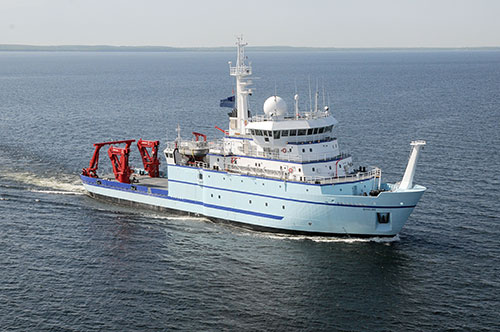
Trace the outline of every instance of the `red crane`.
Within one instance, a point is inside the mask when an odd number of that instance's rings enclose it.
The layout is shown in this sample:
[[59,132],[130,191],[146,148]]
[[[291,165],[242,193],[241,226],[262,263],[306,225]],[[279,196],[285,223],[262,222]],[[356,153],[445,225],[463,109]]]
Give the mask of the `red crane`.
[[[140,139],[137,143],[138,148],[141,156],[145,171],[147,171],[150,177],[159,177],[159,167],[160,163],[158,159],[158,153],[159,141],[149,141]],[[151,148],[151,156],[149,153],[147,148]]]
[[82,170],[82,175],[90,177],[97,178],[98,177],[97,173],[99,158],[99,152],[102,146],[109,145],[126,143],[126,148],[120,148],[112,146],[108,149],[108,154],[112,162],[113,170],[115,177],[119,182],[126,183],[130,183],[130,175],[134,172],[130,168],[128,164],[128,155],[129,157],[131,143],[135,142],[135,140],[123,140],[121,141],[114,141],[99,143],[94,143],[95,150],[89,164],[89,167]]

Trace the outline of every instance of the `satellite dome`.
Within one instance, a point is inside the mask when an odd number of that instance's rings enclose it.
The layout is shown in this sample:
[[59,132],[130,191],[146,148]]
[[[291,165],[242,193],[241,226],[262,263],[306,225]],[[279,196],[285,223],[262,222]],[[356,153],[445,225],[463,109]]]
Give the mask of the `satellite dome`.
[[263,106],[264,113],[268,116],[282,116],[287,113],[287,107],[286,103],[281,97],[277,96],[272,96],[268,98],[267,98]]

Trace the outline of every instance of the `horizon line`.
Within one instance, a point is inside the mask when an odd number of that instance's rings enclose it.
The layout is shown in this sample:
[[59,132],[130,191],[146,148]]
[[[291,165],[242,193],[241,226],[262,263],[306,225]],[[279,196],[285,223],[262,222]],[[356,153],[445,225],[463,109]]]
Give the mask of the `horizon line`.
[[[23,44],[0,44],[0,51],[94,51],[131,51],[154,52],[183,51],[224,51],[233,50],[236,46],[207,46],[185,47],[144,45],[140,46],[124,45],[110,45],[102,44],[88,45],[84,44],[62,45],[45,45]],[[354,50],[427,50],[487,50],[500,49],[500,46],[453,46],[449,47],[433,46],[386,46],[364,47],[345,47],[323,46],[299,46],[277,45],[271,46],[247,46],[248,50],[277,51],[293,50],[296,51],[331,51]]]

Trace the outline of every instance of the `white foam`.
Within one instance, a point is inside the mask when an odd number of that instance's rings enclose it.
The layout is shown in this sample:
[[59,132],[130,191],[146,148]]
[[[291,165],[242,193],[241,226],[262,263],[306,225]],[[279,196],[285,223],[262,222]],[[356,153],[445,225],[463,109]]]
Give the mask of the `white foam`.
[[55,194],[67,194],[80,195],[85,193],[85,190],[78,177],[63,174],[59,174],[56,176],[43,176],[29,172],[9,172],[3,175],[3,177],[28,185],[51,189],[43,191],[35,188],[31,188],[28,190],[34,191],[39,190],[39,192],[43,192]]
[[283,240],[306,241],[311,241],[319,243],[345,243],[349,244],[362,243],[372,242],[381,243],[385,243],[400,242],[399,234],[392,237],[377,237],[361,238],[357,238],[353,236],[347,237],[335,237],[317,236],[299,235],[279,234],[260,232],[249,231],[245,233],[253,236],[266,237],[266,238]]
[[32,189],[28,191],[39,193],[43,193],[61,195],[84,195],[84,192],[72,192],[66,191],[48,190],[40,190]]

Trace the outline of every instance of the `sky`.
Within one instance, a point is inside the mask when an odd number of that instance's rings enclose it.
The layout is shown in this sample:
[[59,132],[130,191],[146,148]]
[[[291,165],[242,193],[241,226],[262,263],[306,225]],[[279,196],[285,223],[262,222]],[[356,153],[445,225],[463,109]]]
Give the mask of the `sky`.
[[232,46],[236,35],[242,34],[252,46],[291,46],[356,48],[385,47],[471,47],[500,46],[500,0],[287,0],[253,0],[249,1],[233,0],[66,0],[0,0],[0,44],[59,45],[102,45],[200,47]]

